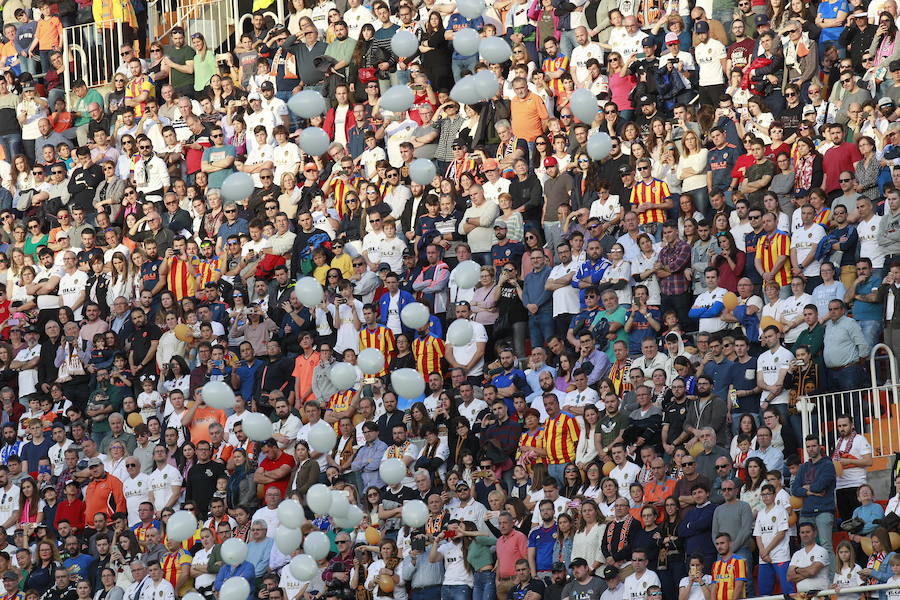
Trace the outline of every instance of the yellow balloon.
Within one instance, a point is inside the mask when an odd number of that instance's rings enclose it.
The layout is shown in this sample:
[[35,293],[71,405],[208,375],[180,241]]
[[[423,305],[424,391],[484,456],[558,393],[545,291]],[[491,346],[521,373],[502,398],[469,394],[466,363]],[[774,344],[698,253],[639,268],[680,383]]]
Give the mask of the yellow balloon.
[[788,518],[788,522],[790,527],[792,527],[796,525],[798,521],[798,513],[796,512],[791,512]]
[[176,338],[183,342],[188,343],[193,341],[193,334],[191,329],[188,325],[184,324],[179,324],[175,326],[174,331]]
[[780,332],[782,330],[782,326],[780,322],[769,316],[763,316],[760,322],[759,330],[763,331],[770,326],[776,326]]
[[696,442],[689,450],[689,452],[692,457],[696,457],[703,452],[703,446],[701,442]]
[[893,550],[897,550],[900,546],[900,533],[894,532],[889,532],[889,536],[891,544]]
[[133,428],[140,424],[144,422],[141,414],[136,412],[128,415],[127,420],[128,425]]
[[723,297],[723,303],[726,309],[732,312],[738,304],[738,298],[735,293],[728,291]]
[[384,593],[389,593],[393,592],[395,585],[394,581],[392,577],[388,575],[380,575],[378,579],[379,585],[380,590]]
[[867,536],[860,538],[860,544],[862,548],[864,553],[868,556],[872,555],[873,550],[872,546],[871,537]]
[[834,461],[836,462],[833,463],[836,476],[841,476],[844,468],[842,464],[842,463]]
[[802,509],[803,503],[803,499],[799,497],[794,496],[790,496],[790,504],[792,508],[796,511]]
[[608,476],[612,470],[615,466],[614,462],[609,461],[603,464],[603,472],[604,476]]
[[365,529],[365,537],[367,544],[372,545],[378,545],[382,537],[380,531],[373,527],[370,526]]

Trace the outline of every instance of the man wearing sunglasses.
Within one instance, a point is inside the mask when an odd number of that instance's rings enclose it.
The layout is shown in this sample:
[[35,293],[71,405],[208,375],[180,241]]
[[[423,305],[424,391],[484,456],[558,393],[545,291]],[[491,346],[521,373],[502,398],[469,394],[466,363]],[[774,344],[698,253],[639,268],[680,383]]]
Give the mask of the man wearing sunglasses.
[[235,172],[234,163],[236,153],[234,146],[225,143],[224,131],[221,127],[215,126],[210,129],[209,138],[213,145],[205,149],[202,157],[201,170],[209,175],[208,187],[221,189],[227,177]]
[[152,141],[145,134],[137,137],[137,145],[139,153],[139,157],[134,167],[134,179],[137,191],[144,195],[145,200],[156,202],[161,201],[164,193],[170,184],[169,172],[165,161],[155,154]]

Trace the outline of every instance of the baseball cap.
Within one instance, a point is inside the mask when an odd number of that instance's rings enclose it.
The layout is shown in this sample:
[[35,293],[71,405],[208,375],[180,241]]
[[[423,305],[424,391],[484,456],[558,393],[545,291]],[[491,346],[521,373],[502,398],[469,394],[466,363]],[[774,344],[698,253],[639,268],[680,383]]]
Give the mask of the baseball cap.
[[768,15],[764,14],[757,14],[754,19],[756,26],[766,25],[770,24]]
[[608,580],[619,575],[620,572],[618,568],[612,565],[606,565],[600,572],[599,576],[604,580]]
[[402,251],[402,257],[408,257],[413,256],[415,255],[413,251],[411,249],[407,248]]
[[638,102],[639,106],[650,105],[652,105],[656,103],[648,96],[644,95],[640,97]]
[[391,269],[390,265],[385,262],[383,262],[378,265],[377,270],[378,271],[386,270],[390,271]]
[[551,572],[557,572],[564,571],[566,570],[564,562],[558,561],[552,564],[551,568]]
[[264,81],[260,86],[261,91],[262,90],[274,90],[274,86],[272,82],[270,81]]
[[315,162],[309,162],[304,165],[304,172],[309,171],[314,171],[312,170],[318,171],[319,169]]
[[495,159],[489,158],[483,162],[482,169],[485,172],[499,169],[499,162]]
[[262,98],[259,93],[255,92],[251,92],[247,97],[248,101],[259,100],[263,99]]
[[895,60],[890,62],[889,67],[890,71],[896,71],[900,70],[900,60]]
[[877,105],[880,107],[893,106],[894,104],[893,100],[889,97],[885,96],[878,100]]
[[701,34],[702,33],[709,33],[709,26],[708,22],[704,21],[699,21],[695,23],[694,29],[695,33]]
[[99,457],[95,457],[88,460],[88,467],[100,466],[102,463],[101,459]]
[[23,84],[22,89],[24,91],[29,91],[29,90],[33,91],[36,89],[34,83],[30,82]]
[[459,481],[454,489],[458,490],[463,488],[468,489],[470,489],[470,486],[464,481]]
[[633,170],[629,165],[625,164],[624,164],[620,166],[618,171],[620,175],[633,174]]
[[641,43],[643,47],[647,47],[654,46],[656,45],[655,40],[651,37],[649,36],[642,39]]
[[667,45],[673,43],[678,43],[679,39],[677,34],[673,32],[670,32],[665,35],[665,44]]
[[550,167],[554,167],[558,165],[558,162],[556,158],[551,156],[549,156],[543,159],[543,165],[545,168]]
[[813,105],[808,105],[804,107],[802,112],[804,115],[809,114],[814,114],[816,113],[816,109]]
[[574,568],[578,566],[588,566],[588,563],[585,558],[580,557],[573,559],[569,564],[569,568]]
[[854,19],[859,18],[868,18],[868,15],[866,11],[862,10],[859,10],[854,12],[850,17]]
[[499,218],[495,220],[493,224],[493,228],[497,228],[508,229],[508,227],[507,223],[503,220]]
[[17,573],[15,571],[9,570],[4,573],[3,578],[5,580],[9,580],[18,581],[19,578]]
[[56,238],[58,240],[64,238],[69,238],[69,234],[65,231],[61,231],[57,233]]

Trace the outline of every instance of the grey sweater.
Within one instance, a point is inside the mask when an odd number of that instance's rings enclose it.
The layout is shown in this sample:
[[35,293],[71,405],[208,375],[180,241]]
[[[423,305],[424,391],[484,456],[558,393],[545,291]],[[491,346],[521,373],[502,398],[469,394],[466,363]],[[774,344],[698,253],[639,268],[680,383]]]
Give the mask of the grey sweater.
[[754,524],[754,519],[749,504],[738,499],[733,503],[725,503],[718,506],[713,514],[712,531],[713,542],[720,533],[728,533],[732,540],[732,547],[734,551],[744,550],[749,551]]

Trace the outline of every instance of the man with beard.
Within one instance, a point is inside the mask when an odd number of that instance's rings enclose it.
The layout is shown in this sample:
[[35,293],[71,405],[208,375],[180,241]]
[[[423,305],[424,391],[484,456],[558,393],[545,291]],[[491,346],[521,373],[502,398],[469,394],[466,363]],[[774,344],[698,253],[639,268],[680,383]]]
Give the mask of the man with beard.
[[516,158],[512,163],[512,167],[515,177],[510,181],[509,192],[513,199],[512,207],[516,210],[521,210],[524,221],[539,229],[541,218],[542,196],[542,186],[537,176],[529,170],[528,163],[525,158]]
[[261,367],[256,391],[258,395],[259,410],[268,415],[273,411],[275,402],[280,399],[291,399],[294,391],[289,388],[292,380],[293,361],[282,355],[280,344],[273,340],[266,343],[267,359],[266,364]]
[[[817,435],[811,434],[806,436],[805,443],[807,461],[802,464],[791,482],[791,495],[802,498],[803,504],[799,512],[800,523],[816,523],[809,541],[803,539],[804,545],[817,542],[832,555],[832,533],[834,521],[836,476],[833,461],[826,457]],[[805,538],[801,527],[801,538]],[[815,534],[818,530],[818,538]]]
[[673,380],[670,386],[672,393],[671,401],[666,406],[663,411],[663,421],[661,437],[663,448],[667,454],[673,455],[676,447],[687,441],[691,434],[684,427],[687,416],[688,405],[685,382],[682,378],[678,377]]
[[843,465],[842,473],[836,478],[835,495],[836,503],[840,514],[852,514],[854,509],[860,505],[857,495],[860,486],[866,482],[866,470],[872,466],[873,460],[872,446],[864,436],[857,433],[851,417],[847,415],[839,415],[836,420],[837,429],[839,436],[835,443],[835,448],[831,458],[834,463]]
[[185,479],[186,487],[186,496],[194,500],[198,514],[204,516],[206,515],[216,487],[216,480],[220,477],[226,477],[225,466],[221,463],[213,461],[211,457],[211,444],[206,440],[196,443],[197,462],[188,472]]
[[139,377],[143,375],[155,375],[155,364],[156,352],[162,333],[156,324],[148,321],[146,313],[140,308],[136,308],[131,311],[131,316],[135,331],[129,356],[129,364],[134,377]]

